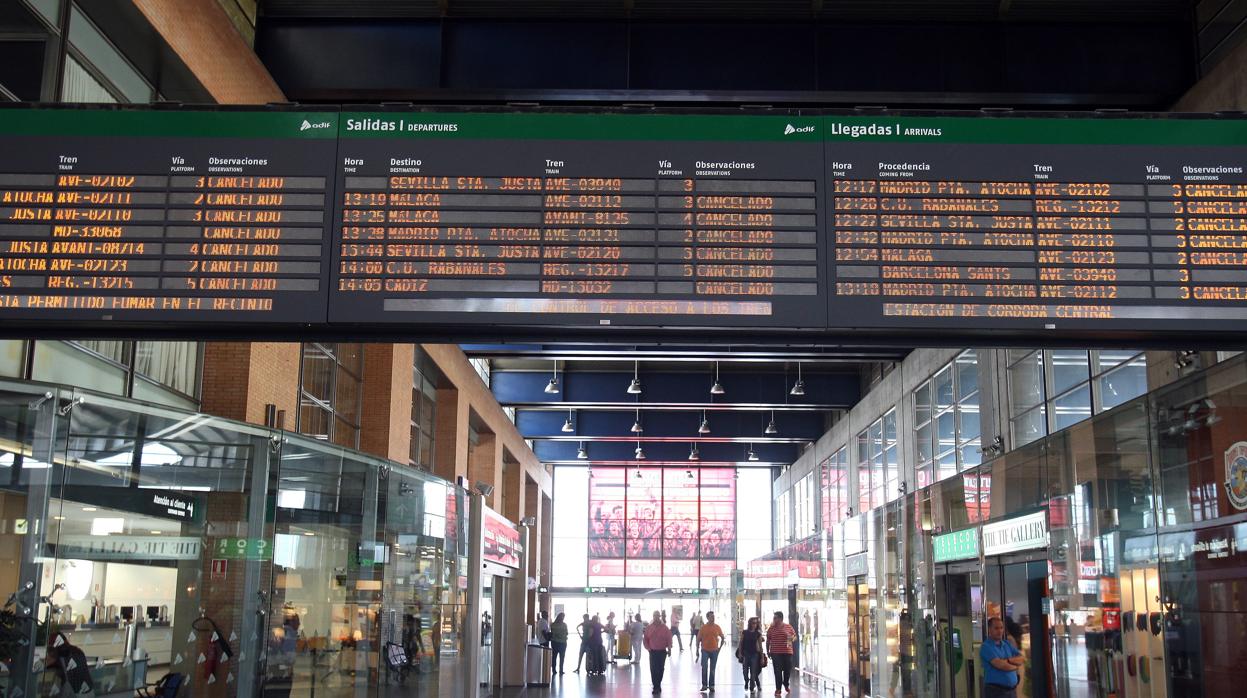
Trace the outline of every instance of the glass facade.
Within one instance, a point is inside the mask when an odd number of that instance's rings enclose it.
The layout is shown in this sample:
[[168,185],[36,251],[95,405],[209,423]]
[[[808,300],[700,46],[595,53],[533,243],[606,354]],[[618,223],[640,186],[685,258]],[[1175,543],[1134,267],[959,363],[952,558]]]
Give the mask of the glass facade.
[[[827,524],[823,579],[809,582],[782,566],[756,561],[746,570],[746,585],[760,602],[794,608],[817,629],[802,668],[809,678],[848,696],[982,696],[984,665],[979,656],[988,619],[999,618],[1026,660],[1018,695],[1080,698],[1237,695],[1239,649],[1247,644],[1247,608],[1238,602],[1247,570],[1244,513],[1247,509],[1247,361],[1241,355],[1153,393],[1140,396],[866,512]],[[1102,409],[1103,378],[1140,364],[1136,353],[1081,352],[1019,353],[1007,368],[1043,376],[1044,395],[1067,395],[1090,387],[1093,409]],[[1132,390],[1134,378],[1115,377],[1115,390]],[[835,455],[819,464],[824,473],[836,473]],[[802,553],[789,549],[766,557],[796,559]],[[1046,411],[1056,398],[1028,405]],[[793,599],[789,587],[795,579],[800,590]]]
[[12,598],[0,634],[8,664],[0,685],[46,696],[55,686],[54,671],[40,671],[59,632],[88,655],[97,694],[127,693],[172,671],[188,677],[181,695],[341,694],[378,695],[394,683],[383,654],[387,642],[402,643],[404,618],[410,616],[420,638],[407,690],[451,691],[464,624],[467,493],[404,464],[378,460],[316,439],[70,388],[0,380],[0,547],[12,563],[0,569],[0,593]]
[[83,388],[188,409],[196,409],[199,404],[202,344],[196,342],[95,340],[63,341],[0,340],[0,376],[76,385]]
[[1136,350],[1107,350],[1060,349],[1056,350],[1008,350],[1008,378],[1011,432],[1015,445],[1022,445],[1072,425],[1102,411],[1110,409],[1144,393],[1147,387],[1146,362],[1143,354]]
[[299,417],[296,430],[317,439],[349,447],[358,447],[360,428],[360,409],[362,397],[363,345],[346,343],[310,343],[302,345]]
[[980,439],[981,435],[978,352],[972,349],[961,353],[955,360],[942,368],[929,380],[920,385],[913,394],[914,447],[918,487],[925,487],[933,482],[947,478],[981,461]]

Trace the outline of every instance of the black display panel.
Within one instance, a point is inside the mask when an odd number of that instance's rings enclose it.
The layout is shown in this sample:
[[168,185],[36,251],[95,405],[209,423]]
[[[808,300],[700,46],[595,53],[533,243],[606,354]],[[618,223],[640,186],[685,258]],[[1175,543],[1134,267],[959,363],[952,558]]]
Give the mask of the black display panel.
[[834,297],[830,326],[856,326],[844,318],[870,318],[860,326],[880,329],[1025,330],[1029,335],[1059,336],[1062,331],[1241,331],[1247,319],[1247,148],[1242,145],[1243,123],[1172,120],[903,119],[831,119],[828,124],[826,149],[832,214]]
[[333,182],[330,170],[336,144],[337,114],[297,112],[171,112],[104,110],[12,110],[0,110],[0,317],[10,320],[71,321],[88,326],[113,322],[141,322],[164,328],[186,323],[323,323],[325,319],[329,213]]
[[825,202],[821,145],[814,117],[536,114],[346,114],[343,119],[338,188],[343,209],[337,221],[330,323],[459,323],[681,326],[802,327],[826,317],[825,244],[820,232]]
[[843,114],[769,111],[764,114],[604,113],[525,110],[326,112],[263,110],[42,109],[0,108],[0,332],[13,336],[73,331],[252,336],[564,336],[562,332],[685,330],[688,336],[810,336],[944,339],[989,334],[1032,340],[1241,338],[1247,323],[1247,122],[1241,118]]

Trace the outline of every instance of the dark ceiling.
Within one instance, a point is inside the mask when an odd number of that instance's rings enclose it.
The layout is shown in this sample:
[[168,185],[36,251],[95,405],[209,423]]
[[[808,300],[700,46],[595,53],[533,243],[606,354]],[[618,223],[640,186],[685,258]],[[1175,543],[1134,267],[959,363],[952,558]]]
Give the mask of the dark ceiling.
[[[1199,69],[1195,6],[1188,0],[612,0],[264,0],[255,47],[290,99],[301,102],[548,103],[643,103],[976,108],[982,107],[1167,109],[1195,80]],[[1202,12],[1205,21],[1225,13]]]

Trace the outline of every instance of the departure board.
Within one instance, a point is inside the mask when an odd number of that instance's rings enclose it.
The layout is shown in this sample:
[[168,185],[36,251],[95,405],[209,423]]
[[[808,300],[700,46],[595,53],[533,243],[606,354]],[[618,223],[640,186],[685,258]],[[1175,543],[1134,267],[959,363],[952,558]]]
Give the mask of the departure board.
[[0,311],[4,318],[126,322],[238,322],[323,323],[325,319],[328,223],[332,178],[329,171],[336,145],[337,114],[290,112],[172,112],[97,110],[0,110]]
[[1058,341],[1094,336],[1167,340],[1196,333],[1243,336],[1247,317],[1247,120],[1235,116],[940,114],[809,111],[550,110],[534,108],[340,110],[252,109],[36,108],[0,107],[0,334],[25,336],[46,329],[138,329],[155,334],[196,330],[253,336],[450,336],[456,332],[560,337],[560,329],[662,330],[808,337],[1001,335]]
[[512,324],[800,326],[826,315],[825,242],[819,235],[824,205],[822,147],[815,118],[596,114],[393,114],[342,114],[338,223],[329,321],[342,323],[485,322]]

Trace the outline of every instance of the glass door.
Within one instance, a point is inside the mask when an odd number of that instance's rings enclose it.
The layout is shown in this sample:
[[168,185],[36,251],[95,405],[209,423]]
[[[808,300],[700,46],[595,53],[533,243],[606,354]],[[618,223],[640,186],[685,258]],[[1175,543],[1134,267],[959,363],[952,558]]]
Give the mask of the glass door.
[[1000,617],[1005,625],[1005,636],[1020,650],[1027,663],[1021,672],[1018,693],[1019,698],[1040,698],[1047,697],[1052,673],[1049,652],[1049,630],[1045,605],[1048,595],[1047,560],[1011,563],[989,560],[986,570],[986,588],[985,619]]
[[942,682],[947,686],[948,694],[951,698],[972,697],[976,695],[982,668],[977,663],[976,640],[980,633],[977,613],[982,598],[981,575],[978,570],[948,565],[943,573],[936,576],[937,610],[941,641],[939,651],[941,658],[940,664],[943,676]]
[[850,698],[868,698],[871,694],[872,667],[871,662],[871,629],[870,592],[865,576],[851,578],[848,583],[849,628],[850,680]]

